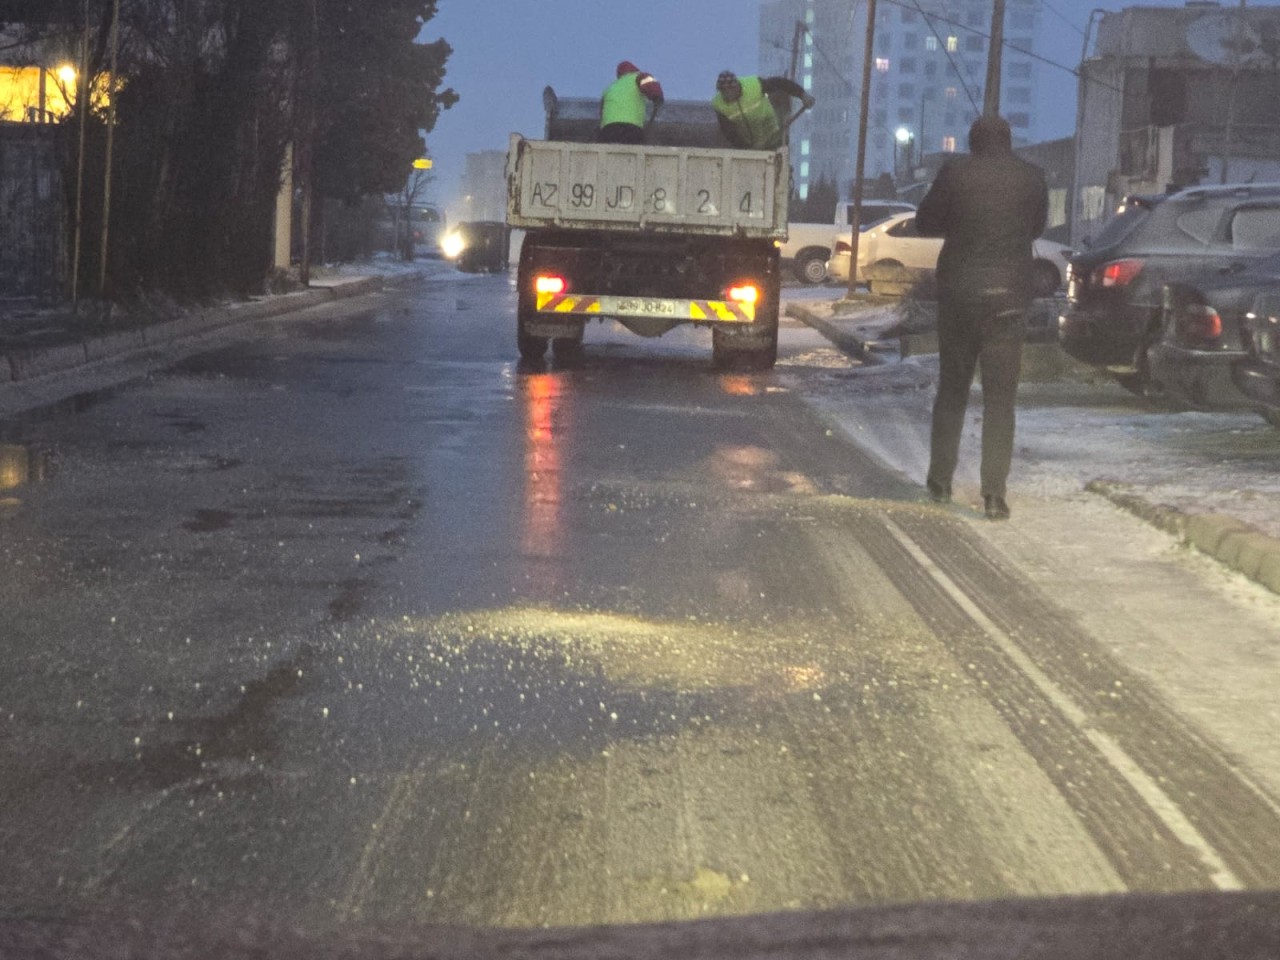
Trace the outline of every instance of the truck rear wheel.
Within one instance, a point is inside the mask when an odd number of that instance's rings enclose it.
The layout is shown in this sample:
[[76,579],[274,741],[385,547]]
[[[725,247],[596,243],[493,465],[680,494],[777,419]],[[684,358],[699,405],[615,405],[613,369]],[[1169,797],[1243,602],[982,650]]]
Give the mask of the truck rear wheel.
[[547,338],[530,335],[525,332],[523,321],[518,321],[517,342],[519,352],[522,359],[528,361],[538,361],[543,359],[547,351],[548,345]]
[[548,338],[539,336],[535,336],[527,332],[527,327],[536,317],[535,305],[532,286],[532,270],[530,257],[536,248],[530,241],[523,250],[517,273],[517,345],[521,359],[530,362],[542,361],[548,349]]
[[770,369],[776,364],[778,331],[775,323],[769,333],[759,335],[735,336],[718,328],[712,330],[712,344],[713,364],[719,369],[725,370],[740,369],[757,371]]

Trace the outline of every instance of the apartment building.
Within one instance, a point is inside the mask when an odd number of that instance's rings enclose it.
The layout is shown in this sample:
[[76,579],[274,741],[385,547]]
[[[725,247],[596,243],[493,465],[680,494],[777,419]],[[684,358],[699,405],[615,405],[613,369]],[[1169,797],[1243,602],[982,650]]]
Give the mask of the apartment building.
[[[880,0],[877,11],[866,161],[868,179],[886,173],[909,180],[920,155],[965,150],[968,126],[982,109],[992,5],[991,0]],[[802,200],[819,181],[834,182],[840,196],[848,196],[854,173],[867,0],[763,0],[760,9],[760,74],[792,76],[816,97],[818,105],[794,124],[791,137],[795,186]],[[1042,66],[1033,55],[1042,12],[1037,0],[1007,0],[1001,110],[1012,125],[1016,144],[1026,144],[1036,136],[1036,79]]]

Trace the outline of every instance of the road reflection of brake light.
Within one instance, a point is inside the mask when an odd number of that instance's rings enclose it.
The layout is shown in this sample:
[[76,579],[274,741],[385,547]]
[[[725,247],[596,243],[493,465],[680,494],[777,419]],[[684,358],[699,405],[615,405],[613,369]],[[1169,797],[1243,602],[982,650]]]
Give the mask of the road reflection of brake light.
[[1137,259],[1123,259],[1104,264],[1094,270],[1092,277],[1094,285],[1106,288],[1121,287],[1126,286],[1138,276],[1144,267],[1144,261]]
[[728,298],[735,302],[747,304],[753,304],[757,303],[760,297],[760,291],[758,287],[753,284],[744,284],[731,287],[727,292]]
[[535,278],[535,292],[541,294],[559,294],[564,292],[567,286],[565,279],[561,277],[552,275],[540,275]]

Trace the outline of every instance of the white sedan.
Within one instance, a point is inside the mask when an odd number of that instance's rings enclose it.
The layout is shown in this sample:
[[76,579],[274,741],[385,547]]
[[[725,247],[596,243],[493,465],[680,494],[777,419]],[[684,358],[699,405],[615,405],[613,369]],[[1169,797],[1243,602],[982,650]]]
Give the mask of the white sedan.
[[[914,213],[908,212],[893,216],[859,235],[857,280],[864,283],[870,266],[897,267],[934,271],[943,242],[942,238],[924,237],[917,232]],[[1036,296],[1050,296],[1062,287],[1065,281],[1069,249],[1051,241],[1037,239],[1033,243]],[[828,273],[831,279],[848,283],[850,250],[846,239],[836,243],[835,250],[828,264]]]

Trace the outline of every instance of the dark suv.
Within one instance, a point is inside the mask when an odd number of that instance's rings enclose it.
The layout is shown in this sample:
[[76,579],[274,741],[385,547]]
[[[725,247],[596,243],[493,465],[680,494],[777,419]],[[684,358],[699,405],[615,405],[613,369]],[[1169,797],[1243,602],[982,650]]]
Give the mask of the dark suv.
[[1234,269],[1280,249],[1280,183],[1197,187],[1162,197],[1131,197],[1093,241],[1071,259],[1068,274],[1068,310],[1059,320],[1059,340],[1065,350],[1077,359],[1096,366],[1118,368],[1133,374],[1126,382],[1135,387],[1145,386],[1147,347],[1159,336],[1163,285],[1168,281],[1215,270]]

